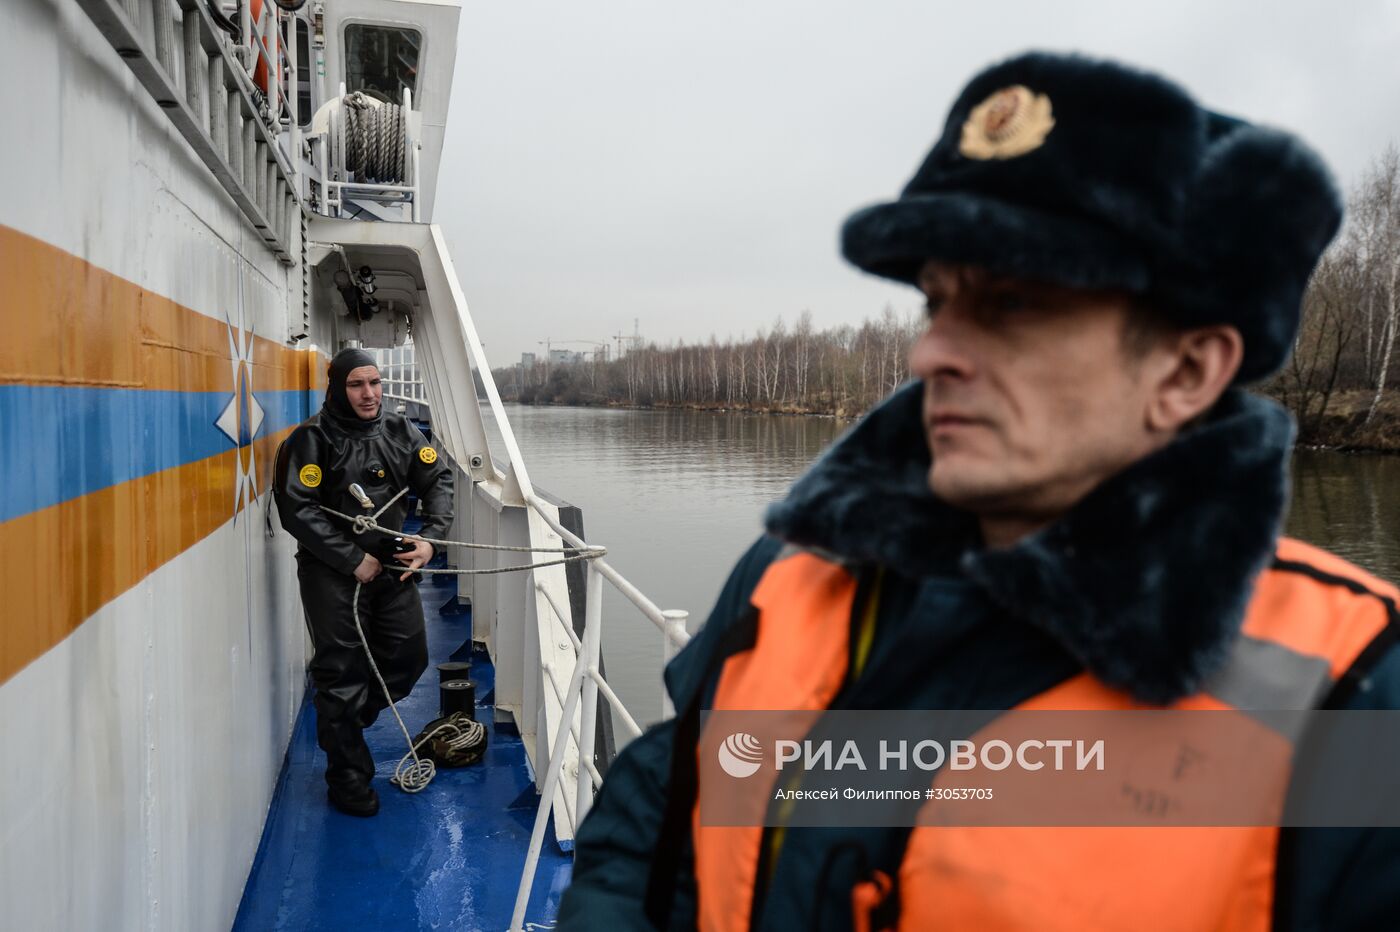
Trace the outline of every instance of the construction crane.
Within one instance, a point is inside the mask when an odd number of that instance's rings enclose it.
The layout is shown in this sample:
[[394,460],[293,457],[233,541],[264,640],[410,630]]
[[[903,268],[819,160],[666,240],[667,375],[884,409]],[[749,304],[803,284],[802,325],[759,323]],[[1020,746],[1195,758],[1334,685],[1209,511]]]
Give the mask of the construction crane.
[[630,348],[634,350],[641,345],[641,339],[639,327],[639,319],[634,319],[634,334],[630,335],[626,335],[620,331],[613,337],[617,344],[617,358],[621,359],[623,355],[622,345],[624,340],[628,341]]

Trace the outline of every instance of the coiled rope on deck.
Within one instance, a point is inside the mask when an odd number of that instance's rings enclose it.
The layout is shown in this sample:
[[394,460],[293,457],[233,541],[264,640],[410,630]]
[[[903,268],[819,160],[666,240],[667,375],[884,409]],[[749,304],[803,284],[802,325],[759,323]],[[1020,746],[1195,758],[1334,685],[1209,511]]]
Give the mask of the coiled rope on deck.
[[[436,775],[436,766],[432,758],[420,758],[417,749],[439,734],[446,734],[448,743],[454,749],[463,749],[479,741],[484,733],[485,726],[473,720],[444,722],[415,743],[398,711],[394,700],[373,656],[362,627],[358,606],[362,583],[357,579],[352,601],[353,620],[367,659],[410,749],[400,760],[390,781],[407,793],[417,793],[426,787]],[[349,516],[321,504],[321,510],[350,522],[355,535],[373,531],[435,545],[468,547],[474,549],[520,552],[566,553],[570,555],[559,560],[486,570],[442,570],[419,567],[414,572],[443,573],[464,575],[501,573],[548,567],[583,559],[598,559],[607,552],[604,548],[585,550],[570,547],[554,548],[538,548],[439,540],[398,532],[379,526],[377,519],[409,490],[405,487],[371,515]]]

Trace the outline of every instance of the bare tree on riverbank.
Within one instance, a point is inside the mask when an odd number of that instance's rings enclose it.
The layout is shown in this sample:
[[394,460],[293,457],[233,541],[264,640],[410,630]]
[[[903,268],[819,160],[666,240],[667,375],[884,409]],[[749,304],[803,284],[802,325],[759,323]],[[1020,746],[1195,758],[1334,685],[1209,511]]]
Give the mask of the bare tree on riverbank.
[[1400,150],[1391,144],[1377,158],[1349,194],[1346,225],[1316,270],[1304,299],[1302,321],[1291,361],[1262,388],[1288,406],[1298,419],[1302,442],[1392,449],[1400,443],[1400,411],[1390,385],[1396,371],[1397,336],[1400,332]]
[[[1397,279],[1400,275],[1400,151],[1393,145],[1386,149],[1373,165],[1353,198],[1354,249],[1363,265],[1367,282],[1367,324],[1368,371],[1373,372],[1374,393],[1367,411],[1366,424],[1373,419],[1386,387],[1400,321],[1400,305],[1397,301]],[[1372,336],[1377,328],[1379,332],[1373,341]]]
[[609,363],[553,367],[548,376],[514,366],[493,373],[504,396],[527,402],[657,404],[854,415],[861,413],[909,377],[905,356],[921,325],[919,311],[900,313],[887,306],[879,319],[864,321],[859,328],[844,326],[817,332],[813,327],[810,312],[804,311],[791,329],[781,317],[753,337],[721,342],[713,335],[707,344],[663,346],[648,343]]
[[1316,434],[1337,390],[1343,359],[1361,325],[1360,317],[1354,311],[1364,291],[1365,278],[1355,254],[1339,250],[1323,258],[1305,295],[1301,324],[1289,362],[1269,385],[1270,392],[1293,411],[1304,436]]

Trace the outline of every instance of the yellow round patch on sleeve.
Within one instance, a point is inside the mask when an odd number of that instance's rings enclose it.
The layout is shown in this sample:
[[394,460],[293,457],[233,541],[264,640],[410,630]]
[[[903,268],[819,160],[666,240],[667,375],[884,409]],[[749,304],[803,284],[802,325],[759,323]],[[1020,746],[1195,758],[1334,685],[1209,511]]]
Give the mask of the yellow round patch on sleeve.
[[429,446],[419,448],[418,455],[421,461],[426,464],[432,464],[436,462],[437,456],[435,449]]
[[322,471],[319,466],[312,464],[308,464],[299,471],[299,478],[302,484],[309,488],[315,488],[319,486],[322,480]]

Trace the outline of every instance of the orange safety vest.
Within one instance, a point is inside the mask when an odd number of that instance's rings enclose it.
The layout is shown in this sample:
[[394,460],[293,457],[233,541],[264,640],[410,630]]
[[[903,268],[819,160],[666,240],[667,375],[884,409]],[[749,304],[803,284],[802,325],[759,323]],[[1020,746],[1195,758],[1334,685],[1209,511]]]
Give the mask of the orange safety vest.
[[[898,929],[1140,929],[1148,916],[1153,929],[1265,930],[1271,925],[1278,827],[1066,827],[920,826],[912,830],[899,873]],[[1258,683],[1260,666],[1323,660],[1332,684],[1344,675],[1388,624],[1400,592],[1331,555],[1294,540],[1281,539],[1273,565],[1257,579],[1241,633],[1224,670],[1203,691],[1172,704],[1173,709],[1233,709],[1248,705],[1249,682]],[[845,680],[857,582],[850,570],[811,553],[801,551],[772,563],[750,600],[759,613],[755,643],[724,661],[712,707],[716,710],[821,710],[827,708]],[[691,812],[700,930],[736,932],[748,930],[764,831],[761,825],[701,826],[698,801]],[[1146,707],[1085,672],[1018,706],[1030,710],[1126,710]],[[851,891],[855,928],[872,929],[872,917],[892,885],[882,874]],[[1331,690],[1313,685],[1293,708],[1313,707]],[[773,774],[753,789],[773,795]]]

